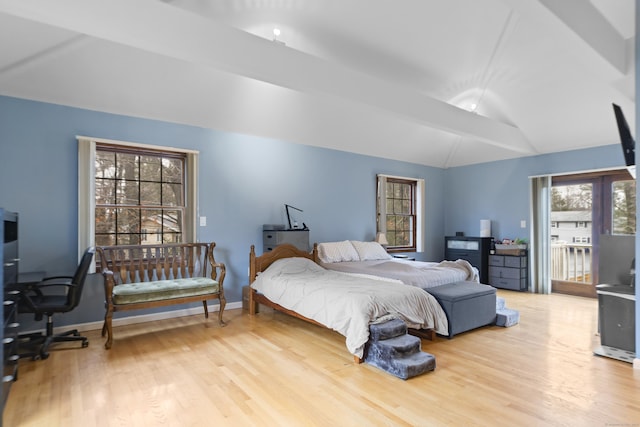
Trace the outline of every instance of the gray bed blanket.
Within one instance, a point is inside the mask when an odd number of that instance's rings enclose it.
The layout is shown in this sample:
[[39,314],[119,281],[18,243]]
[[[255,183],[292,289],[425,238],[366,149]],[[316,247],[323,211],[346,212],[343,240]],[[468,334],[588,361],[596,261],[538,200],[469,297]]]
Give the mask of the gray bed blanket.
[[429,262],[412,261],[397,259],[391,260],[360,261],[329,263],[321,263],[322,267],[332,270],[350,273],[367,274],[399,280],[406,284],[415,286],[425,289],[446,284],[467,281],[479,282],[478,271],[467,260],[443,261],[439,263]]

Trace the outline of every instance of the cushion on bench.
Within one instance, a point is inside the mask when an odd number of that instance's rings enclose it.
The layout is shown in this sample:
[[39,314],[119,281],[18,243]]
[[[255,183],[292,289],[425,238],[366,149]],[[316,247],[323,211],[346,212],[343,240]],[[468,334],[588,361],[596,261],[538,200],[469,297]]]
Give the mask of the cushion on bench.
[[219,289],[219,283],[212,279],[204,277],[189,278],[131,283],[118,285],[113,288],[113,302],[116,304],[128,304],[145,302],[163,300],[182,297],[212,294],[218,293]]

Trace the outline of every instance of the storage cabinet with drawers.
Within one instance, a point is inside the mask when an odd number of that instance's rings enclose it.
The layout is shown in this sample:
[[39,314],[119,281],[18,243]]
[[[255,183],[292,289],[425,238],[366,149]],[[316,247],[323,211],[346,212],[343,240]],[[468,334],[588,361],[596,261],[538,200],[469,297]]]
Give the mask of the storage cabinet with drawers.
[[528,289],[528,259],[526,254],[520,255],[507,255],[493,254],[489,256],[489,284],[495,287],[499,288],[522,291]]
[[488,284],[489,275],[488,272],[488,258],[491,247],[492,237],[476,237],[454,236],[445,236],[445,259],[453,261],[459,259],[464,259],[479,270],[480,283]]
[[275,230],[263,231],[263,252],[265,253],[272,250],[277,246],[286,243],[292,244],[300,250],[309,251],[309,230],[295,230]]
[[0,287],[3,297],[3,303],[0,309],[3,320],[2,350],[0,354],[3,361],[2,394],[0,401],[3,411],[12,383],[17,379],[18,371],[18,337],[17,306],[19,294],[15,289],[11,290],[15,285],[18,279],[18,215],[0,208],[0,238],[4,244],[0,248],[0,256],[3,261],[3,272],[0,276]]

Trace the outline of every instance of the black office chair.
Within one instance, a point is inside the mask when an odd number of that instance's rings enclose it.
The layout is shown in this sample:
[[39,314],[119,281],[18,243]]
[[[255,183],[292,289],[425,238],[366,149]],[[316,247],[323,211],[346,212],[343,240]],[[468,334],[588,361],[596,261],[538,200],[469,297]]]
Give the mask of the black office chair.
[[65,313],[72,310],[79,304],[87,275],[96,249],[90,246],[85,252],[73,277],[63,276],[49,277],[38,283],[30,285],[22,291],[19,307],[19,313],[34,313],[36,321],[42,320],[43,316],[47,316],[46,334],[36,333],[20,335],[19,339],[22,346],[26,346],[32,349],[37,347],[37,350],[21,353],[19,357],[30,357],[34,360],[49,358],[48,350],[50,345],[55,342],[82,341],[82,348],[87,347],[89,343],[86,337],[80,336],[77,330],[72,330],[59,334],[53,335],[53,313]]

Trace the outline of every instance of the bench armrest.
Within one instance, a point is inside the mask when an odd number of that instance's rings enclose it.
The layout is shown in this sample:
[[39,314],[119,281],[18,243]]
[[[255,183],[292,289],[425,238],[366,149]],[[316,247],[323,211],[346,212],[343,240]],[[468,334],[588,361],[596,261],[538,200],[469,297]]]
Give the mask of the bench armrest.
[[103,268],[102,273],[104,279],[103,284],[104,284],[105,298],[105,305],[113,305],[113,289],[115,285],[114,274],[112,271]]
[[209,261],[211,268],[211,278],[219,283],[220,289],[220,294],[223,294],[223,283],[226,273],[226,267],[224,263],[216,262],[214,256],[214,249],[217,243],[213,242],[209,245],[208,256]]

